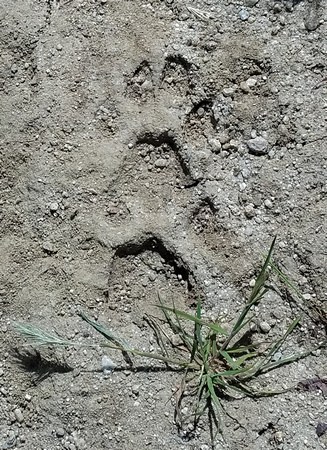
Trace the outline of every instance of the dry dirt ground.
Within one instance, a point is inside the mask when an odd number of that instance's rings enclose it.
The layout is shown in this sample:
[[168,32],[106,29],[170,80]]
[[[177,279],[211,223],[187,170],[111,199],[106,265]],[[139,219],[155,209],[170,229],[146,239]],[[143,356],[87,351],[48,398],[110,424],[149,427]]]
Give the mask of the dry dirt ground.
[[164,449],[168,450],[245,449],[327,449],[326,435],[316,436],[317,422],[327,422],[327,402],[321,392],[301,392],[295,388],[300,380],[326,376],[326,351],[324,347],[307,358],[254,381],[257,388],[294,388],[280,396],[257,399],[222,399],[224,409],[222,433],[212,445],[205,415],[197,428],[177,429],[174,422],[174,394],[182,376],[158,363],[134,357],[131,369],[118,352],[106,353],[119,366],[110,376],[101,373],[101,349],[45,349],[29,360],[21,338],[13,331],[13,323],[25,321],[81,342],[95,341],[100,338],[76,313],[80,309],[92,319],[112,329],[139,349],[159,351],[154,334],[144,319],[145,312],[158,314],[154,306],[159,291],[165,302],[194,312],[195,299],[201,294],[205,316],[212,318],[222,315],[229,325],[245,304],[253,280],[274,236],[278,235],[274,259],[305,296],[300,299],[278,282],[255,314],[258,338],[272,339],[281,333],[302,310],[307,314],[282,352],[286,355],[315,346],[325,332],[327,230],[326,226],[327,16],[326,0],[298,1],[244,0],[165,0],[2,0],[0,7],[0,90],[1,96],[0,137],[0,255],[0,448],[47,450],[62,449]]

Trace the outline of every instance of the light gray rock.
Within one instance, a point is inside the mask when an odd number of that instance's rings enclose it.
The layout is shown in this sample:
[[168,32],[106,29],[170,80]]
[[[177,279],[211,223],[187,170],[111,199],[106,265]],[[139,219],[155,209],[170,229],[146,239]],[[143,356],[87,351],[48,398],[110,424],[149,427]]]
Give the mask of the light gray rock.
[[242,91],[248,93],[257,83],[257,82],[256,78],[250,77],[250,78],[240,83],[240,87]]
[[222,147],[220,141],[217,139],[211,139],[208,141],[211,148],[214,153],[218,153],[220,152]]
[[56,436],[59,437],[63,437],[65,434],[65,432],[63,428],[61,427],[57,429],[56,432]]
[[167,165],[167,160],[162,158],[157,159],[154,163],[155,167],[158,168],[165,168]]
[[224,88],[223,91],[223,95],[226,97],[233,97],[233,96],[235,93],[235,89],[234,87],[230,87],[228,88]]
[[261,322],[259,326],[260,326],[261,331],[266,334],[271,330],[271,325],[270,327],[269,323],[264,321],[265,322]]
[[52,213],[56,212],[59,208],[59,206],[57,202],[54,202],[50,204],[50,210]]
[[22,423],[24,420],[23,414],[21,410],[22,409],[17,408],[13,411],[14,413],[14,415],[18,423]]
[[49,254],[53,254],[57,252],[57,250],[54,245],[54,244],[49,241],[45,241],[42,246],[42,247],[45,252]]
[[132,388],[132,393],[135,395],[139,395],[140,387],[140,385],[133,385]]
[[253,204],[249,204],[244,208],[244,212],[245,216],[249,219],[253,218],[255,215],[254,205]]
[[102,369],[104,374],[110,374],[117,366],[111,359],[106,356],[103,356],[101,366]]
[[270,199],[266,199],[264,202],[264,204],[267,209],[271,209],[273,208],[273,204],[271,200]]
[[249,12],[245,9],[241,9],[238,14],[239,19],[243,20],[241,21],[246,21],[249,17]]
[[267,140],[260,136],[256,137],[247,141],[247,145],[250,151],[250,153],[252,153],[256,155],[263,155],[267,153],[268,149],[268,144]]
[[272,361],[277,361],[281,360],[282,356],[283,356],[281,352],[279,351],[277,351],[272,357]]

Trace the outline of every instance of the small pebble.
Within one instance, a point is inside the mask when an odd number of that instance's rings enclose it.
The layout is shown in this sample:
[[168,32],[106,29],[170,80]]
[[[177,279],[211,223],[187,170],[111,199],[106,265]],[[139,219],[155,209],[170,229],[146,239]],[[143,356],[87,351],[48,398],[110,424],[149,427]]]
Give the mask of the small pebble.
[[254,205],[250,203],[251,204],[249,204],[244,208],[244,212],[245,216],[249,219],[253,218],[255,215]]
[[101,368],[102,368],[104,374],[110,374],[117,366],[111,359],[106,356],[103,356],[101,364]]
[[198,116],[202,117],[205,113],[205,112],[204,108],[200,107],[201,108],[198,108],[197,112]]
[[132,389],[132,393],[135,395],[139,395],[140,385],[133,385]]
[[232,97],[235,93],[235,89],[232,87],[228,87],[230,88],[224,88],[223,91],[223,95],[226,97]]
[[246,226],[244,232],[245,235],[248,236],[252,236],[253,234],[253,228],[250,226]]
[[315,10],[315,8],[312,8],[306,20],[305,21],[305,28],[309,31],[315,31],[318,27],[320,24],[318,16]]
[[316,433],[318,437],[322,436],[327,430],[327,423],[322,422],[318,422],[316,429]]
[[[16,445],[16,435],[14,431],[13,430],[9,430],[7,434],[7,438],[6,443],[2,444],[2,449],[5,449],[13,447]],[[21,436],[20,435],[20,440],[23,442],[21,438]]]
[[217,139],[211,139],[208,141],[212,151],[215,153],[219,153],[220,152],[222,147],[221,142]]
[[283,443],[283,432],[279,431],[277,431],[274,436],[274,438],[276,442],[276,443],[280,444]]
[[258,136],[257,138],[251,139],[247,141],[247,145],[250,151],[250,153],[252,153],[256,155],[262,155],[267,153],[267,150],[268,144],[267,140],[262,137]]
[[59,207],[58,203],[54,202],[50,204],[50,210],[52,213],[56,212],[59,208]]
[[261,322],[260,325],[259,325],[262,332],[268,334],[271,329],[271,327],[267,322],[263,321],[265,322]]
[[8,394],[8,392],[5,387],[1,387],[0,390],[1,393],[5,398]]
[[151,281],[155,281],[157,277],[157,274],[153,272],[151,272],[148,276],[149,280]]
[[249,14],[248,10],[244,9],[241,9],[238,14],[239,19],[243,20],[241,21],[245,21],[249,18]]
[[273,208],[273,203],[270,201],[272,200],[266,199],[264,202],[265,207],[268,209],[269,209]]
[[233,150],[237,150],[239,146],[239,142],[237,140],[233,139],[231,139],[229,143],[229,148]]
[[240,87],[242,91],[246,93],[250,92],[251,88],[252,88],[256,85],[257,81],[255,78],[249,78],[249,79],[240,83]]
[[151,81],[147,80],[145,80],[141,86],[141,89],[144,91],[150,91],[152,89],[152,85]]
[[54,245],[50,242],[49,241],[45,241],[42,246],[43,250],[47,253],[49,254],[53,254],[57,252],[57,250]]
[[24,420],[23,414],[21,410],[18,408],[17,407],[14,411],[14,415],[16,420],[17,420],[18,423],[22,423]]
[[62,437],[66,434],[65,433],[64,429],[60,427],[60,429],[59,427],[56,431],[56,436],[58,437]]
[[157,159],[154,163],[155,167],[160,168],[165,168],[167,165],[167,160],[162,158]]
[[273,8],[274,13],[276,13],[276,14],[281,12],[282,10],[282,5],[280,3],[276,3]]
[[277,351],[272,357],[272,361],[277,361],[281,360],[282,357],[282,353],[279,351]]

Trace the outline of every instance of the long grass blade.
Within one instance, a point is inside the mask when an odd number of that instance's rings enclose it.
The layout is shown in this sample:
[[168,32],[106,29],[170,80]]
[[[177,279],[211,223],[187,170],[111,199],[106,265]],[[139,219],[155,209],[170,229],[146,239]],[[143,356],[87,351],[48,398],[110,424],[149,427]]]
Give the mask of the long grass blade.
[[[194,359],[196,353],[199,352],[201,353],[202,346],[201,325],[195,322],[194,327],[194,334],[192,346],[191,355],[190,361],[192,362]],[[201,319],[201,303],[200,296],[198,301],[197,308],[197,317],[200,321]]]
[[302,300],[305,300],[304,296],[302,294],[287,278],[270,260],[269,266],[270,265],[279,276]]
[[233,377],[242,373],[246,373],[247,371],[247,369],[245,368],[236,368],[238,369],[234,369],[223,371],[224,372],[215,373],[215,380],[216,378],[217,377]]
[[169,313],[165,308],[164,310],[165,307],[161,299],[160,294],[158,294],[159,303],[160,303],[159,307],[163,312],[166,320],[171,329],[175,334],[179,335],[182,340],[186,346],[188,350],[192,353],[192,350],[194,342],[192,336],[188,334],[186,330],[182,327],[179,321],[178,316],[175,315],[176,320],[176,324],[174,321],[171,317]]
[[236,368],[241,367],[244,362],[248,359],[253,358],[258,356],[258,353],[256,352],[252,352],[254,353],[249,353],[238,358],[234,363],[234,368]]
[[317,350],[324,346],[326,346],[327,340],[326,338],[325,340],[321,342],[315,347],[310,349],[305,352],[300,353],[289,356],[278,361],[271,362],[266,364],[265,365],[260,371],[260,373],[265,373],[276,368],[293,362],[298,361],[309,356],[312,352]]
[[245,326],[244,321],[250,309],[262,299],[268,289],[264,287],[267,276],[267,270],[276,240],[276,236],[272,243],[267,257],[257,278],[248,303],[244,308],[241,313],[233,328],[228,337],[221,347],[222,350],[225,350],[235,335]]
[[200,413],[200,404],[203,393],[206,383],[206,375],[202,375],[204,376],[201,376],[201,380],[198,387],[196,397],[194,412],[194,416],[195,420],[202,414],[203,414],[203,410],[202,409]]
[[225,358],[231,367],[233,367],[234,361],[232,357],[230,356],[228,352],[224,350],[220,350],[220,354]]
[[181,383],[178,389],[175,394],[176,399],[175,400],[175,421],[176,419],[179,421],[177,422],[179,426],[182,426],[183,420],[181,410],[181,404],[185,389],[186,383],[186,374],[185,374],[182,379]]
[[[206,378],[208,390],[210,394],[210,399],[213,406],[216,414],[217,424],[217,430],[216,435],[219,431],[221,426],[221,416],[222,408],[219,399],[216,394],[214,386],[211,377],[208,373]],[[216,434],[213,438],[215,439]]]
[[198,325],[203,325],[213,330],[214,332],[226,335],[228,334],[226,330],[225,330],[217,324],[208,322],[202,319],[198,319],[197,317],[180,310],[160,305],[161,306],[155,305],[156,306],[160,307],[163,311],[167,311],[172,312],[178,316],[178,317],[200,324]]
[[[203,344],[202,341],[201,331],[202,327],[201,324],[198,322],[195,322],[195,326],[196,338],[198,343],[201,348]],[[197,312],[196,316],[199,322],[200,321],[201,321],[201,300],[199,297],[197,307]]]
[[259,363],[256,367],[255,371],[253,374],[253,376],[265,370],[266,365],[268,364],[273,356],[281,347],[287,338],[294,329],[301,319],[303,315],[301,315],[294,320],[285,333],[272,347],[267,354]]
[[[179,319],[178,315],[175,314],[175,318],[177,325],[177,326],[180,331],[179,330],[179,335],[182,340],[190,352],[194,351],[193,350],[194,342],[194,332],[192,337],[185,329],[185,327],[183,327]],[[175,310],[175,307],[173,303],[174,308]]]
[[168,352],[165,345],[164,341],[162,337],[162,332],[160,328],[156,322],[153,318],[146,314],[144,317],[144,318],[148,323],[149,325],[153,330],[156,336],[156,339],[159,345],[161,350],[165,356],[168,356]]
[[255,299],[265,283],[267,278],[266,270],[269,265],[272,253],[275,245],[276,237],[276,235],[271,245],[269,251],[262,268],[257,278],[253,289],[250,298],[250,303]]
[[113,342],[117,345],[123,347],[127,350],[131,350],[132,348],[127,342],[126,340],[121,338],[117,336],[109,330],[102,326],[92,321],[81,311],[78,312],[82,319],[84,320],[94,328],[107,339]]

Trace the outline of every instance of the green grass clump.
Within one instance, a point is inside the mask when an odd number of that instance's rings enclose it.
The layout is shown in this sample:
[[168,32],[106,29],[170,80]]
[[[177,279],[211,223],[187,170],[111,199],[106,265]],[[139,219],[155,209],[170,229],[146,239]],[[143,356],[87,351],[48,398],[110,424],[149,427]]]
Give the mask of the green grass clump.
[[[164,305],[160,298],[158,306],[164,314],[164,320],[174,333],[178,335],[183,345],[183,349],[178,356],[171,356],[171,346],[167,347],[168,340],[157,320],[150,316],[145,316],[148,322],[155,332],[163,354],[156,354],[139,351],[104,327],[92,321],[81,312],[79,313],[83,319],[105,337],[108,341],[97,344],[102,347],[108,347],[122,352],[127,362],[131,364],[130,356],[135,355],[158,360],[167,364],[184,368],[184,372],[180,386],[176,393],[175,418],[179,428],[193,420],[195,426],[206,411],[208,412],[211,435],[213,440],[221,427],[222,407],[220,399],[238,394],[253,397],[267,395],[274,395],[278,393],[274,391],[256,392],[250,387],[249,382],[261,374],[298,360],[309,355],[313,349],[276,361],[274,356],[301,320],[301,316],[295,318],[284,334],[278,339],[263,350],[254,344],[242,345],[246,325],[252,320],[251,309],[260,303],[268,290],[266,283],[270,267],[287,281],[286,279],[271,262],[271,256],[275,242],[275,238],[254,285],[249,299],[229,332],[220,326],[218,322],[209,322],[203,319],[201,311],[201,302],[199,298],[195,315]],[[17,331],[27,338],[40,345],[82,345],[72,341],[53,336],[31,325],[16,324]],[[188,389],[188,399],[193,399],[193,411],[183,418],[182,407],[186,393]],[[322,346],[324,342],[319,344],[317,348]]]

